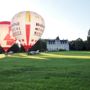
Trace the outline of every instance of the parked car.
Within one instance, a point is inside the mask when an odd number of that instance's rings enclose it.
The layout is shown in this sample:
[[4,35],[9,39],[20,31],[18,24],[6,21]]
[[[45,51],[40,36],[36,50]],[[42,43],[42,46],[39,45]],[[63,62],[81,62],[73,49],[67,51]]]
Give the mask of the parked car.
[[13,51],[9,51],[8,54],[13,54],[14,52]]
[[37,51],[32,51],[28,52],[28,56],[29,55],[39,54],[40,53],[38,49]]

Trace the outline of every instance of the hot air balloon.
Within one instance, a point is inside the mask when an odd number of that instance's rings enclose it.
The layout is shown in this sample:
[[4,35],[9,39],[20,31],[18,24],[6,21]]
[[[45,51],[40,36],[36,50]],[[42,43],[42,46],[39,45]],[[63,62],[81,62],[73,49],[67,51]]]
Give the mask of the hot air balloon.
[[38,14],[34,12],[30,11],[22,11],[24,12],[20,12],[13,17],[11,23],[11,27],[13,34],[13,35],[16,39],[20,41],[20,42],[24,47],[27,52],[28,50],[28,49],[32,47],[39,39],[43,33],[44,31],[45,26],[44,19]]
[[0,22],[0,45],[4,50],[6,53],[8,49],[15,43],[15,39],[12,35],[10,24],[10,22],[8,21],[4,21]]

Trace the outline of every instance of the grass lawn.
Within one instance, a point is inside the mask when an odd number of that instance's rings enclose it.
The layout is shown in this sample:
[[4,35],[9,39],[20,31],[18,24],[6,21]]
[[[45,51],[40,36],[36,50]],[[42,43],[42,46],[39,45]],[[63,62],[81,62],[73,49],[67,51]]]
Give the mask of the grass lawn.
[[42,53],[38,55],[29,55],[29,56],[24,53],[20,53],[6,56],[2,54],[0,56],[0,90],[90,90],[90,52],[84,51],[85,52],[75,51],[61,51],[63,52],[58,52]]

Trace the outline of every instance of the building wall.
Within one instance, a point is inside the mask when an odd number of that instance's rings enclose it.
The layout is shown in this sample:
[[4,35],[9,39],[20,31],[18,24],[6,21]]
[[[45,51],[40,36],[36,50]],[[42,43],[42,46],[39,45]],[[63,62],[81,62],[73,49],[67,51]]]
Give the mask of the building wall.
[[[65,50],[69,50],[69,43],[67,42],[63,42],[65,43],[60,42],[60,40],[55,40],[55,42],[54,43],[50,43],[50,39],[48,42],[47,40],[47,50],[50,51],[54,51],[62,49]],[[51,42],[52,42],[52,41],[51,40]]]

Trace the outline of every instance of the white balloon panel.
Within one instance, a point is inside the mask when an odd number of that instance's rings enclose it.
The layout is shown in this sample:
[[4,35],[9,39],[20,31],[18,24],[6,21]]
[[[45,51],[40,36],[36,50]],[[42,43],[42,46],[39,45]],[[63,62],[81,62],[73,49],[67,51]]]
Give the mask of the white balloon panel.
[[45,26],[43,18],[38,14],[34,12],[28,11],[23,11],[25,12],[21,12],[17,14],[13,17],[11,25],[12,27],[13,36],[17,37],[15,38],[18,39],[21,43],[22,45],[27,46],[33,46],[39,39],[43,33]]

